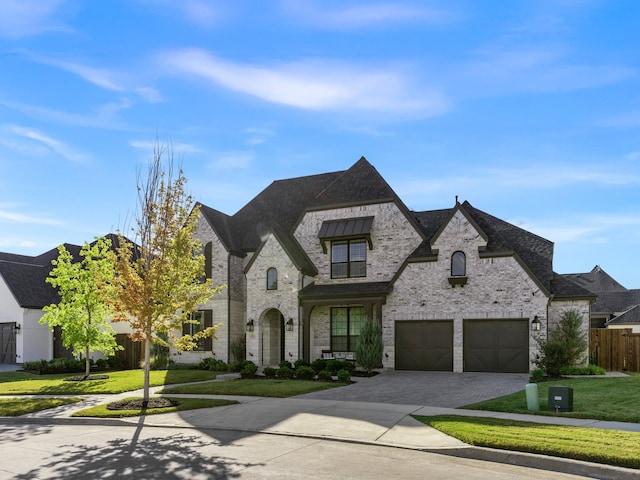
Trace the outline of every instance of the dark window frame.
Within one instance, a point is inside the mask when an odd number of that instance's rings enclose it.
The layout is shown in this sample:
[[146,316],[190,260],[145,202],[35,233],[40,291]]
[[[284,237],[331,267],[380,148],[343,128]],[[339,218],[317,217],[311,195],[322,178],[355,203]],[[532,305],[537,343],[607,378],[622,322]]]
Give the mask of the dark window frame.
[[[182,335],[193,335],[205,329],[213,326],[213,314],[212,310],[198,310],[189,314],[188,315],[189,320],[195,320],[194,316],[197,315],[201,317],[200,324],[188,323],[183,323],[182,330]],[[213,350],[213,341],[211,337],[207,337],[198,341],[196,347],[191,351],[198,352],[203,352],[201,351],[209,352]]]
[[[331,241],[331,257],[330,261],[331,275],[331,279],[350,278],[365,278],[367,275],[366,261],[367,263],[367,240],[364,238],[357,238],[353,239],[344,239]],[[344,261],[335,261],[335,256],[334,247],[343,245],[346,245],[346,256]],[[356,245],[363,247],[359,251],[363,258],[358,257],[356,260],[353,260],[354,252],[352,247]],[[342,266],[346,267],[346,271],[344,275],[336,273],[336,270]]]
[[[466,254],[462,251],[455,251],[451,257],[451,277],[466,277]],[[455,260],[460,259],[462,260]]]
[[[349,307],[332,307],[330,314],[330,337],[331,351],[336,352],[354,352],[356,348],[359,337],[359,333],[365,322],[369,321],[366,316],[366,312],[363,306],[351,306]],[[335,324],[339,319],[338,311],[346,311],[346,335],[334,335],[335,328]],[[354,331],[356,327],[356,323],[360,324],[356,335]],[[346,338],[346,342],[338,342],[341,338]],[[341,343],[344,345],[339,345]]]
[[[271,267],[267,269],[266,278],[266,284],[267,282],[266,289],[269,290],[277,290],[278,288],[278,273],[276,268],[275,267]],[[271,275],[275,276],[273,277],[275,278],[271,278]]]

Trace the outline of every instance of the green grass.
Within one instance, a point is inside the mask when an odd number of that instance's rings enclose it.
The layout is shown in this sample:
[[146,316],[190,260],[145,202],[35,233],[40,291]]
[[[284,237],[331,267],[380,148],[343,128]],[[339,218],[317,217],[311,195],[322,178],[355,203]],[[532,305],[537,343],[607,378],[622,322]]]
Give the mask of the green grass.
[[163,389],[162,393],[225,395],[258,396],[283,398],[341,386],[345,384],[312,381],[296,380],[260,379],[239,379],[221,382],[215,382],[203,384],[185,385]]
[[64,405],[80,402],[83,399],[77,398],[0,398],[0,416],[19,416],[36,412]]
[[[133,370],[111,371],[105,373],[110,378],[102,380],[74,381],[64,381],[65,378],[76,376],[77,374],[36,375],[24,372],[9,372],[0,374],[0,395],[67,395],[90,394],[114,394],[143,388],[143,370]],[[215,379],[216,373],[202,370],[166,370],[166,371],[150,371],[150,385],[155,386],[202,381]]]
[[[600,378],[594,377],[570,379],[538,383],[538,392],[541,410],[537,412],[527,411],[527,404],[524,390],[510,395],[462,407],[468,409],[556,416],[564,416],[576,418],[584,418],[601,420],[640,423],[640,374],[634,374],[627,377],[619,378]],[[547,411],[548,405],[548,387],[560,385],[573,388],[573,412],[557,413]]]
[[415,416],[416,419],[468,444],[485,447],[547,455],[632,468],[640,468],[640,456],[638,452],[639,433],[581,427],[573,427],[537,424],[533,423],[481,417],[468,417],[453,415],[430,416]]
[[171,398],[178,405],[171,407],[142,409],[120,410],[109,410],[106,404],[79,411],[71,416],[76,417],[119,418],[137,416],[169,413],[202,408],[209,408],[228,405],[237,404],[237,401],[221,399],[176,398]]

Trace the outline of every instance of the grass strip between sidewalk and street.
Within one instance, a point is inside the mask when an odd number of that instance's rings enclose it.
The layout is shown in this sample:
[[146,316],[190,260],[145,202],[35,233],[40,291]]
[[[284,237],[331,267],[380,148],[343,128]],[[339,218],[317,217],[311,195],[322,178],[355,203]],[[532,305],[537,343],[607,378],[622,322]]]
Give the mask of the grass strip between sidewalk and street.
[[[178,405],[160,408],[136,409],[109,410],[106,404],[100,405],[76,412],[71,416],[76,417],[120,418],[147,415],[170,413],[188,410],[217,407],[236,404],[239,403],[235,400],[217,399],[185,398],[174,398],[166,397]],[[125,400],[138,400],[137,396]]]
[[342,383],[336,383],[313,381],[280,379],[237,379],[223,382],[215,382],[187,385],[182,385],[163,389],[160,393],[167,394],[190,394],[223,395],[254,396],[284,398],[346,385]]
[[37,412],[44,410],[74,403],[81,402],[82,398],[0,398],[0,417],[5,416],[19,416]]
[[[135,370],[127,370],[99,372],[100,375],[108,375],[107,379],[75,381],[65,381],[66,378],[79,376],[76,374],[64,374],[38,375],[26,372],[12,372],[0,374],[0,395],[68,395],[91,394],[114,394],[137,390],[143,388],[143,370],[137,369]],[[150,372],[150,385],[155,386],[213,380],[216,376],[216,372],[201,370],[179,370],[155,370]]]
[[470,417],[454,415],[439,415],[437,416],[413,416],[418,420],[446,434],[471,445],[506,450],[539,454],[631,468],[640,468],[640,456],[638,452],[640,434],[631,432],[582,427],[576,427],[542,424],[485,417]]

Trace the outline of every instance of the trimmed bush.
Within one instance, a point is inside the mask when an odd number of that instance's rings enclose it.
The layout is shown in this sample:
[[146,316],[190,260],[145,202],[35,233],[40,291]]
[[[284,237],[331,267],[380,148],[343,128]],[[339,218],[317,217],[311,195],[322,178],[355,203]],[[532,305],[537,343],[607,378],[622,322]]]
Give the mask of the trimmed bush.
[[244,367],[242,362],[230,362],[227,367],[228,371],[233,372],[240,372]]
[[545,374],[544,370],[540,369],[535,369],[531,371],[530,377],[530,381],[536,383],[544,381],[545,375]]
[[283,360],[284,361],[280,362],[279,367],[285,367],[291,369],[293,369],[293,365],[289,361]]
[[351,376],[350,371],[345,369],[342,369],[337,372],[338,381],[342,383],[349,383],[351,380]]
[[332,382],[332,373],[327,370],[323,370],[318,373],[318,381],[328,382]]
[[267,378],[272,379],[276,377],[277,371],[275,368],[271,367],[266,367],[263,369],[263,373],[266,379]]
[[337,375],[337,372],[342,369],[347,370],[350,372],[354,370],[356,366],[352,362],[344,360],[332,359],[327,361],[326,366],[326,370],[330,371],[333,375]]
[[283,379],[292,379],[294,375],[294,370],[290,368],[285,366],[282,366],[278,369],[276,374],[278,378]]
[[313,369],[309,366],[305,366],[303,365],[298,367],[295,371],[295,375],[297,379],[302,380],[313,380],[315,373]]
[[311,362],[311,366],[316,373],[318,373],[323,370],[326,370],[327,366],[327,362],[325,359],[319,358]]
[[107,363],[110,368],[115,369],[120,369],[124,367],[124,359],[123,361],[120,357],[113,355],[115,356],[111,356],[107,357]]
[[299,359],[294,362],[294,369],[296,370],[300,367],[304,366],[306,367],[310,367],[311,365],[309,362],[304,359]]
[[251,364],[248,364],[244,366],[240,372],[240,374],[241,378],[245,379],[249,379],[254,378],[258,368],[256,365],[251,362]]

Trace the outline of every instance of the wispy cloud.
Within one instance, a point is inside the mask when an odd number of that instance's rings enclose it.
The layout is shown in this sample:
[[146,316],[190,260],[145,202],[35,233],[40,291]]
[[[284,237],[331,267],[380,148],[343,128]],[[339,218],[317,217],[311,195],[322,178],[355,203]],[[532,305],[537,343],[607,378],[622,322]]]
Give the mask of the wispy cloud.
[[51,31],[70,31],[69,27],[55,17],[60,6],[66,2],[66,0],[3,0],[1,7],[2,12],[0,15],[0,37],[14,38],[18,38],[36,35]]
[[[166,146],[175,154],[179,155],[189,153],[202,153],[203,150],[193,145],[185,143],[178,143],[170,142],[166,145],[160,142],[160,146]],[[132,140],[128,143],[133,148],[147,152],[152,152],[158,148],[158,143],[154,141],[140,140]]]
[[219,170],[220,169],[226,170],[245,169],[249,168],[255,156],[249,152],[230,152],[225,154],[216,155],[216,160],[209,165],[209,169]]
[[376,69],[356,64],[314,59],[267,66],[235,63],[218,58],[201,49],[187,49],[165,52],[159,59],[170,71],[198,76],[219,86],[259,98],[265,101],[303,109],[320,111],[373,112],[429,117],[447,112],[450,107],[446,96],[439,90],[418,84],[410,75],[398,68],[382,67]]
[[174,0],[135,0],[138,4],[146,6],[151,13],[163,15],[171,15],[172,18],[181,17],[190,23],[202,27],[210,27],[219,23],[223,11],[224,3],[216,2],[217,4],[209,0],[182,0],[177,2]]
[[[64,142],[54,138],[35,129],[16,125],[5,125],[0,130],[33,143],[37,146],[42,146],[69,161],[76,163],[81,163],[88,159],[88,155],[75,150]],[[17,145],[18,150],[25,152],[29,150],[30,146],[23,146]],[[11,146],[11,143],[6,142],[7,145]]]
[[26,224],[48,225],[63,226],[64,222],[57,220],[18,212],[15,205],[7,204],[0,204],[0,222],[6,222]]
[[339,2],[335,7],[325,2],[287,0],[281,3],[288,14],[296,17],[297,21],[325,29],[346,29],[370,27],[382,25],[386,27],[394,25],[412,23],[426,23],[435,24],[450,23],[458,20],[460,15],[451,11],[434,9],[423,6],[410,5],[403,3],[389,3]]

